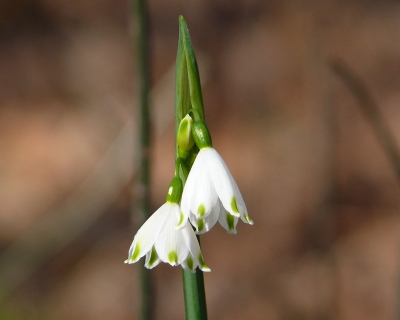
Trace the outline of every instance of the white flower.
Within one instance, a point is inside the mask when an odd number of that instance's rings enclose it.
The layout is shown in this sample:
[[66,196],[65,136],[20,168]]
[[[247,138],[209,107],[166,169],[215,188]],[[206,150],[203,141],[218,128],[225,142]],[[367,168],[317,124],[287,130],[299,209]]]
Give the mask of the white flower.
[[253,223],[247,212],[246,206],[237,185],[225,163],[221,157],[215,149],[210,146],[201,148],[191,169],[189,174],[182,194],[180,219],[177,228],[181,228],[186,227],[186,222],[188,218],[195,228],[198,235],[206,232],[212,228],[217,221],[230,233],[236,234],[236,227],[239,217],[244,222],[252,225]]
[[194,272],[197,266],[203,271],[211,271],[204,262],[200,247],[193,230],[190,224],[179,230],[176,230],[176,226],[180,213],[180,209],[179,204],[167,201],[144,223],[135,236],[129,251],[128,258],[125,263],[133,264],[146,254],[145,266],[150,269],[156,266],[162,261],[168,263],[173,266],[180,265],[184,268]]

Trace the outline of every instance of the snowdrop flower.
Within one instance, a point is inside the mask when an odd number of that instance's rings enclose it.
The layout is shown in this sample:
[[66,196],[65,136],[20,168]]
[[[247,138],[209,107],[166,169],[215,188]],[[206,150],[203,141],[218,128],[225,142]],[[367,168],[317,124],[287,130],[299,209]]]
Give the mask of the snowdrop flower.
[[145,267],[151,269],[157,265],[162,261],[174,266],[181,264],[183,268],[194,272],[197,266],[203,271],[210,271],[203,258],[198,241],[191,226],[187,225],[178,231],[176,227],[180,214],[180,209],[179,202],[181,197],[183,185],[180,178],[175,177],[170,184],[165,204],[164,204],[144,223],[135,236],[129,251],[128,258],[125,263],[133,264],[146,254]]
[[180,218],[177,228],[185,228],[188,218],[196,230],[197,235],[207,232],[214,226],[217,221],[231,234],[235,234],[237,225],[239,218],[246,223],[252,225],[253,221],[248,215],[246,206],[237,185],[225,163],[219,154],[212,146],[211,137],[207,128],[202,120],[198,120],[193,124],[192,131],[195,142],[200,150],[189,173],[182,196]]

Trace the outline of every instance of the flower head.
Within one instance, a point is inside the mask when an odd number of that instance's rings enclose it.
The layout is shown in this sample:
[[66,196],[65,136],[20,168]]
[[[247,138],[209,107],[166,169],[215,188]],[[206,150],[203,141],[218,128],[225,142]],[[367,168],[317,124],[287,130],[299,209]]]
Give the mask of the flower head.
[[168,263],[173,266],[180,265],[184,268],[194,272],[197,266],[204,271],[211,271],[204,262],[200,247],[193,230],[189,224],[180,230],[176,230],[176,225],[178,221],[180,213],[179,201],[182,190],[182,183],[180,179],[175,176],[170,185],[166,203],[161,206],[143,225],[136,234],[129,250],[128,258],[125,263],[133,264],[146,254],[145,266],[150,269],[156,266],[162,261]]
[[200,120],[195,122],[193,126],[193,131],[194,139],[200,150],[191,169],[182,195],[180,220],[177,228],[183,228],[186,224],[188,218],[196,229],[196,233],[201,234],[212,228],[217,221],[230,233],[236,233],[236,226],[239,218],[244,222],[252,225],[253,221],[248,215],[246,206],[237,185],[225,163],[221,157],[211,144],[211,139],[204,123]]

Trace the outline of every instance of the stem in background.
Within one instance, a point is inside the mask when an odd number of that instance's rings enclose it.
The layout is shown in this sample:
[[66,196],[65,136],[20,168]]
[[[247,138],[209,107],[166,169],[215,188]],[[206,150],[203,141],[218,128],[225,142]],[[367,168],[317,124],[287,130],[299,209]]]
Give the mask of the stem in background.
[[[394,168],[398,181],[400,182],[400,153],[395,140],[384,120],[380,112],[377,104],[361,79],[356,76],[352,71],[343,61],[337,60],[330,61],[330,66],[336,74],[340,76],[340,77],[350,90],[359,102],[359,104],[367,119],[371,124],[379,141],[390,161],[393,168]],[[400,320],[400,304],[398,301],[396,313],[396,319]],[[397,295],[400,296],[400,282],[398,282]]]
[[400,153],[395,140],[383,118],[376,103],[367,88],[367,87],[359,77],[355,75],[347,65],[342,60],[332,60],[329,65],[335,73],[339,76],[357,99],[362,110],[367,119],[371,124],[379,141],[388,157],[391,164],[395,171],[397,178],[400,183]]
[[[140,130],[139,134],[140,138],[140,167],[138,183],[138,193],[137,202],[132,210],[132,217],[134,218],[138,207],[141,213],[143,221],[147,220],[151,214],[150,207],[150,126],[150,56],[149,43],[150,36],[149,15],[146,0],[135,0],[134,11],[137,22],[137,41],[138,63],[139,86],[140,94]],[[153,285],[150,271],[141,264],[140,280],[141,278],[141,320],[147,320],[154,319],[154,300]]]

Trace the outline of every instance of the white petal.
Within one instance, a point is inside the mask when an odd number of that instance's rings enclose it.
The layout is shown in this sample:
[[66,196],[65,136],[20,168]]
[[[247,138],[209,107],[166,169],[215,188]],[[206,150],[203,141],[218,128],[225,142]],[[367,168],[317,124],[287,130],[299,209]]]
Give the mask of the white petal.
[[171,204],[175,207],[170,213],[170,215],[159,235],[155,244],[155,247],[158,255],[161,260],[174,266],[182,263],[186,258],[188,254],[189,250],[187,246],[183,235],[181,230],[176,230],[176,220],[177,212],[175,212],[180,210],[179,205],[175,204]]
[[[210,148],[206,148],[201,150],[197,156],[195,161],[190,171],[186,184],[190,191],[191,192],[187,194],[183,193],[182,198],[182,202],[190,201],[190,211],[194,214],[200,218],[209,215],[217,200],[217,193],[216,193],[208,172],[207,167],[207,152],[203,152]],[[189,199],[186,197],[189,196]]]
[[242,196],[239,190],[235,181],[233,181],[235,189],[236,204],[239,212],[240,213],[240,217],[243,222],[248,224],[253,225],[253,221],[250,217],[247,212],[248,212],[244,201]]
[[236,198],[237,202],[237,204],[239,211],[242,210],[245,212],[247,212],[247,209],[244,201],[240,191],[235,180],[234,180],[232,176],[231,175],[232,180],[232,184],[234,188],[234,194]]
[[228,212],[227,212],[221,208],[221,213],[220,211],[218,222],[231,234],[235,234],[237,233],[236,228],[236,226],[238,222],[238,217],[234,216],[233,216]]
[[147,253],[151,249],[164,226],[165,223],[169,215],[171,207],[169,203],[165,203],[155,212],[151,216],[143,225],[138,231],[134,238],[128,254],[128,260],[124,261],[127,263],[133,263],[137,261]]
[[191,226],[187,225],[186,226],[182,231],[185,240],[190,252],[189,256],[190,256],[190,254],[193,259],[193,269],[194,269],[198,266],[204,272],[212,271],[211,270],[205,263],[202,255],[198,241]]
[[197,182],[197,189],[193,199],[193,202],[191,210],[198,218],[204,218],[208,216],[211,212],[218,200],[217,194],[211,180],[207,176],[206,170]]
[[230,172],[225,163],[221,157],[216,150],[212,148],[209,148],[204,150],[207,151],[207,162],[208,170],[210,170],[210,179],[211,179],[216,192],[224,208],[233,215],[239,217],[240,214],[236,207],[236,202],[235,191],[236,184]]
[[191,205],[193,202],[193,198],[196,191],[196,185],[197,175],[201,172],[195,171],[196,167],[194,165],[190,171],[183,190],[181,204],[181,214],[179,222],[177,226],[177,228],[182,229],[186,224],[188,218],[191,211]]
[[202,234],[208,232],[215,224],[218,220],[218,219],[220,212],[220,207],[221,205],[219,199],[209,215],[204,218],[198,218],[194,215],[192,213],[189,217],[191,224],[195,227],[196,231],[196,234]]

